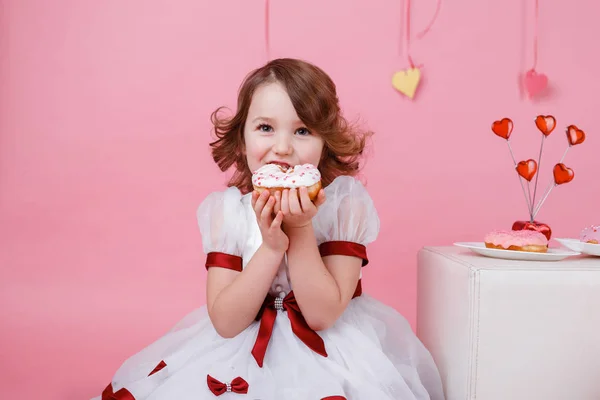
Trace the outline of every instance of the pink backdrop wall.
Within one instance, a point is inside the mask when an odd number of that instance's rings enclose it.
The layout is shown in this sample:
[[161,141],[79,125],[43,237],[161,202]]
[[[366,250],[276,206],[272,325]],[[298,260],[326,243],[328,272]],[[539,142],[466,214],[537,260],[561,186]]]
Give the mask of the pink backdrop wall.
[[[209,191],[222,189],[225,180],[209,158],[209,113],[222,103],[233,107],[238,84],[248,71],[264,63],[263,1],[79,1],[5,0],[0,3],[0,319],[0,385],[4,398],[84,399],[99,394],[123,359],[157,338],[186,313],[205,303],[203,257],[195,216],[195,208]],[[537,157],[540,136],[531,122],[540,113],[554,113],[560,125],[546,143],[539,190],[548,183],[551,163],[557,162],[565,148],[564,126],[575,122],[589,134],[586,143],[571,150],[565,162],[577,172],[574,182],[553,192],[538,218],[552,225],[556,236],[574,236],[585,224],[600,223],[597,199],[600,145],[596,134],[600,61],[593,50],[600,28],[595,19],[600,7],[592,2],[546,2],[542,4],[539,71],[547,73],[554,87],[552,96],[535,104],[521,99],[516,77],[530,65],[533,1],[444,1],[438,22],[424,40],[413,43],[413,57],[424,66],[425,80],[414,103],[400,96],[389,86],[392,73],[407,66],[399,51],[401,1],[309,1],[272,1],[272,57],[294,56],[316,62],[334,77],[348,118],[359,118],[377,132],[364,174],[383,221],[380,239],[370,249],[372,264],[365,270],[364,289],[397,309],[415,324],[416,253],[423,245],[447,245],[460,240],[481,240],[484,233],[527,216],[524,201],[505,143],[490,132],[490,122],[508,115],[516,122],[513,143],[517,159]],[[435,9],[435,0],[426,0],[413,5],[415,31],[423,29]]]

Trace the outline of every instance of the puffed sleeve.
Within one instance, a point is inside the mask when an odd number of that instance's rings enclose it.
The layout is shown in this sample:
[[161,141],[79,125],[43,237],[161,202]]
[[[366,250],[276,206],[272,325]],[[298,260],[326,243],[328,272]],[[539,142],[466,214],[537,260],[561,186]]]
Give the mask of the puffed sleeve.
[[247,222],[239,189],[231,187],[223,191],[210,193],[197,209],[197,220],[202,239],[203,250],[207,256],[205,265],[207,269],[211,267],[218,267],[241,271],[243,265],[242,258],[247,232]]
[[334,255],[346,255],[361,258],[364,266],[368,264],[366,247],[377,238],[380,227],[380,221],[372,199],[361,182],[350,176],[340,176],[325,188],[326,201],[319,209],[317,216],[312,220],[321,256]]

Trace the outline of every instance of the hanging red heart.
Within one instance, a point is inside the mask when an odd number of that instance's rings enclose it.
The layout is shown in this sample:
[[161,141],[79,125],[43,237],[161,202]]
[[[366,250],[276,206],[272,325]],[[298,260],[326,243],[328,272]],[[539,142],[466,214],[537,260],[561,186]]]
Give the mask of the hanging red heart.
[[566,183],[568,183],[572,181],[574,177],[574,171],[570,168],[566,167],[563,163],[559,163],[554,166],[553,172],[554,178],[556,185],[560,185]]
[[540,116],[537,116],[535,122],[536,126],[546,137],[550,135],[550,133],[554,130],[556,125],[556,121],[554,117],[550,115],[546,116],[542,115],[538,115]]
[[530,182],[535,175],[537,171],[537,163],[534,159],[530,159],[525,161],[521,161],[517,164],[516,169],[519,175],[525,179]]
[[507,118],[503,118],[502,120],[496,121],[492,124],[492,131],[498,136],[507,140],[508,140],[512,132],[513,128],[513,123],[511,119]]
[[573,125],[569,125],[567,128],[566,133],[570,146],[572,146],[583,143],[585,139],[585,132]]

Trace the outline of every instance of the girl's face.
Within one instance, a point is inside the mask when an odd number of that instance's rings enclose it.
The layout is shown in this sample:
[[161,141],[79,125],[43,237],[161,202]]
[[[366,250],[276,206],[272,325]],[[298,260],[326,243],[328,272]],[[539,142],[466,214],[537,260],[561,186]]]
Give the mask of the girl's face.
[[250,171],[254,171],[266,164],[275,163],[290,166],[308,163],[318,166],[324,146],[324,142],[317,132],[311,132],[300,120],[284,87],[278,81],[259,86],[254,93],[249,109],[244,129],[245,153]]

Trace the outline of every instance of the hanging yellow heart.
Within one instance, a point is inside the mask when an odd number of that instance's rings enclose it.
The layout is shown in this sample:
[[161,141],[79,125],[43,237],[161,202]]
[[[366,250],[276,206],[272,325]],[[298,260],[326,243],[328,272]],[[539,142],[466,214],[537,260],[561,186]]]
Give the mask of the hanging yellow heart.
[[414,96],[419,83],[421,74],[419,69],[415,67],[409,69],[400,71],[395,73],[392,78],[392,86],[397,90],[412,99]]

